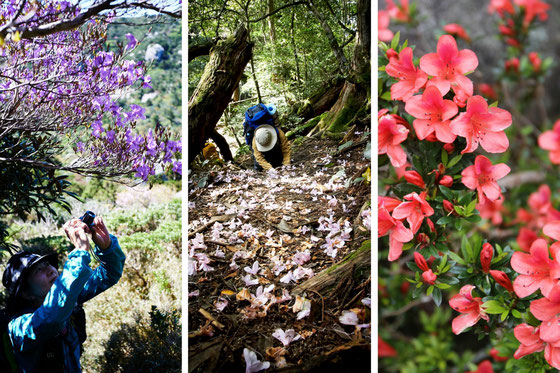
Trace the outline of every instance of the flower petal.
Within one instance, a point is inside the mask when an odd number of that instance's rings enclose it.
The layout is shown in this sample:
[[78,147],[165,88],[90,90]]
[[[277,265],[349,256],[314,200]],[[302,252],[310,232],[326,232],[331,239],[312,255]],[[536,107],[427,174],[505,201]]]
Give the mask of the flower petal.
[[509,145],[509,141],[506,134],[502,131],[500,132],[487,132],[484,136],[480,141],[482,148],[489,153],[503,153],[508,149]]
[[477,68],[479,62],[477,57],[475,53],[468,49],[464,49],[458,52],[458,57],[454,60],[455,70],[460,73],[464,74],[468,72],[473,71]]
[[[541,298],[535,300],[531,302],[530,306],[530,310],[533,315],[539,320],[544,322],[552,319],[556,317],[556,314],[560,312],[560,303],[555,303],[546,298]],[[556,339],[560,339],[560,336]],[[542,336],[542,329],[541,334]]]
[[556,240],[560,240],[560,219],[555,221],[550,222],[544,226],[543,231],[544,234]]
[[456,59],[459,55],[457,44],[454,38],[450,35],[442,35],[438,41],[437,48],[437,54],[440,60],[444,63],[452,63],[454,59]]
[[452,324],[452,330],[454,334],[458,335],[467,328],[472,326],[476,324],[480,319],[480,314],[472,312],[470,313],[462,314],[453,319]]
[[426,73],[431,76],[437,76],[444,71],[445,67],[445,63],[440,60],[438,54],[434,53],[430,53],[421,57],[419,65],[421,69]]

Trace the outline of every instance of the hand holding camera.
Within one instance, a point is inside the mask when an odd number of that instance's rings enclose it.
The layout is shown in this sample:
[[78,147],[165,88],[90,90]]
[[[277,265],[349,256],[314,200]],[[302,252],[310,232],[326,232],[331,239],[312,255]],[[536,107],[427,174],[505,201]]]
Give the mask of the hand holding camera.
[[111,239],[108,231],[103,221],[102,217],[98,216],[96,217],[94,213],[90,211],[86,211],[84,215],[78,219],[73,219],[64,224],[64,229],[67,235],[76,248],[85,249],[91,248],[86,233],[91,233],[94,243],[102,250],[109,248],[111,244]]

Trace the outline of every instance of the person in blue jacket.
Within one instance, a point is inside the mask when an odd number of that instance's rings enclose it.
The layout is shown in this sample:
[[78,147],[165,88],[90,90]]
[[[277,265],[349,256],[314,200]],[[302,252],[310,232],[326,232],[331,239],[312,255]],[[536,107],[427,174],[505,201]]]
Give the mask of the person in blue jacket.
[[[78,219],[71,220],[64,225],[64,229],[74,248],[69,254],[62,273],[58,274],[56,253],[41,256],[23,251],[14,254],[10,259],[4,272],[2,281],[9,293],[8,308],[11,320],[7,326],[17,364],[21,372],[81,372],[80,358],[81,354],[81,344],[85,338],[85,316],[81,307],[82,304],[117,283],[122,275],[125,257],[115,236],[110,235],[100,216],[94,219],[94,225],[90,231],[87,225]],[[96,245],[93,251],[101,264],[93,271],[89,265],[90,261],[88,232]],[[75,316],[80,314],[80,310],[83,317],[83,328],[76,328]]]

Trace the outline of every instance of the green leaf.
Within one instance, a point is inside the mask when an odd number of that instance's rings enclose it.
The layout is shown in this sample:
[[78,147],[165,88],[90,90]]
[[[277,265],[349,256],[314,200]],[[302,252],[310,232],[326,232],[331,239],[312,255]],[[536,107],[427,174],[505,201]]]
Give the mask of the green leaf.
[[448,152],[444,149],[442,149],[441,154],[441,159],[444,166],[447,167],[448,157]]
[[391,42],[391,48],[396,50],[397,46],[398,47],[400,36],[400,31],[398,31],[394,36]]
[[381,49],[385,52],[389,49],[389,48],[386,43],[382,42],[383,41],[378,41],[378,44]]
[[496,101],[494,102],[487,107],[498,107],[498,101]]
[[383,100],[390,101],[392,100],[391,96],[391,92],[389,91],[384,92],[380,97]]
[[517,310],[516,311],[515,309],[511,311],[513,316],[516,318],[517,318],[521,319],[522,317],[521,313]]
[[439,225],[444,225],[449,223],[454,220],[454,217],[450,216],[445,216],[437,220],[436,224]]
[[486,313],[491,314],[500,314],[504,312],[509,312],[509,310],[502,305],[500,301],[494,300],[490,300],[482,304],[482,306],[485,310]]
[[436,283],[435,286],[440,289],[447,289],[451,287],[451,285],[444,283]]
[[447,187],[443,186],[444,185],[439,185],[439,188],[442,193],[447,199],[452,200],[454,199],[453,191]]
[[470,244],[466,236],[464,235],[463,234],[461,245],[461,250],[465,259],[469,262],[473,262],[473,252]]
[[426,293],[428,296],[431,295],[434,290],[434,286],[432,285],[431,284],[428,288]]
[[461,219],[457,219],[454,224],[456,229],[459,231],[462,229],[462,221]]
[[451,251],[449,252],[448,253],[449,257],[454,261],[460,264],[465,265],[467,264],[460,256],[455,253]]
[[500,320],[503,321],[506,319],[509,313],[509,310],[504,311],[501,315]]
[[473,199],[468,205],[466,209],[466,215],[470,215],[475,209],[477,203],[477,199]]
[[442,299],[442,293],[440,289],[436,288],[437,289],[434,289],[432,296],[435,304],[439,307],[441,305]]
[[460,154],[452,158],[449,162],[447,166],[447,168],[450,168],[457,164],[461,159],[462,158],[462,154]]
[[353,140],[350,140],[343,144],[338,147],[338,151],[340,151],[349,147],[353,144]]

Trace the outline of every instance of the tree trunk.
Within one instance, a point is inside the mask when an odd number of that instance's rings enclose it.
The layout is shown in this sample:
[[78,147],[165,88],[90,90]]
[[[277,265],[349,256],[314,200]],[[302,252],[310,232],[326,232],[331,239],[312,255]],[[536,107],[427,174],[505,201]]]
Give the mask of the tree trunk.
[[299,60],[297,52],[296,43],[295,41],[294,30],[295,10],[292,11],[291,24],[291,30],[290,28],[291,34],[292,47],[293,49],[296,68],[296,77],[298,84],[301,80],[300,69],[299,64]]
[[309,136],[326,133],[338,133],[345,132],[349,126],[357,118],[361,116],[366,116],[369,110],[368,103],[370,96],[370,78],[371,74],[370,53],[370,47],[371,43],[370,32],[371,26],[370,22],[371,6],[371,0],[359,0],[357,7],[358,12],[357,17],[358,29],[351,67],[353,67],[336,102],[329,112],[308,135]]
[[[272,16],[268,17],[268,21],[270,32],[270,38],[272,43],[276,42],[275,41],[275,27],[274,20]],[[268,0],[268,14],[272,13],[275,9],[274,4],[274,0]]]
[[342,75],[346,75],[348,68],[348,61],[342,49],[339,45],[333,32],[322,13],[318,10],[313,1],[314,0],[310,0],[308,5],[312,12],[319,21],[328,40],[332,50],[339,64],[339,70]]
[[188,111],[189,118],[188,159],[189,165],[202,149],[206,140],[213,134],[216,125],[230,101],[234,91],[237,88],[243,72],[251,57],[253,45],[248,42],[248,31],[242,24],[233,36],[217,43],[210,53],[210,58],[198,85],[189,102]]
[[233,161],[233,157],[231,151],[227,142],[225,138],[214,129],[214,130],[210,136],[211,140],[212,139],[219,149],[221,154],[224,161]]

